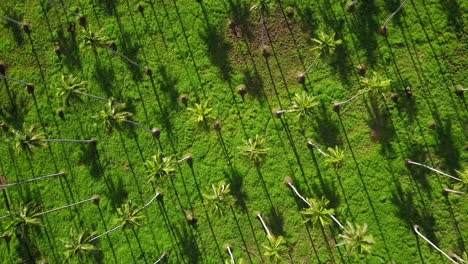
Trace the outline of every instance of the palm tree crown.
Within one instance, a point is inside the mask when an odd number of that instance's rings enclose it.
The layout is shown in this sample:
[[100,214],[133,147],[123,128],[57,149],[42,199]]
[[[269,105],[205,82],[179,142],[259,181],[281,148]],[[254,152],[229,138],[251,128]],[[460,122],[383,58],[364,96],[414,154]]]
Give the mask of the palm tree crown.
[[241,153],[243,155],[247,157],[252,161],[253,161],[255,165],[260,165],[264,160],[267,154],[268,149],[264,147],[265,141],[266,140],[257,134],[254,139],[250,138],[248,140],[244,140],[244,146],[240,147]]
[[309,95],[304,91],[301,93],[296,93],[292,101],[292,110],[297,113],[297,117],[302,120],[303,119],[308,116],[312,116],[313,114],[312,109],[319,104],[316,97]]
[[213,194],[203,194],[204,197],[210,202],[212,206],[213,212],[219,215],[224,215],[224,208],[228,206],[233,206],[237,200],[231,195],[230,190],[230,184],[226,184],[222,182],[217,185],[212,185]]
[[76,76],[70,75],[62,75],[61,77],[61,81],[62,85],[58,87],[58,90],[56,95],[57,97],[61,97],[63,100],[64,105],[70,106],[70,102],[81,102],[83,101],[81,97],[85,92],[86,94],[86,81],[80,81]]
[[32,154],[34,148],[43,147],[47,146],[44,140],[47,139],[43,133],[38,133],[36,127],[32,125],[32,126],[27,127],[22,130],[18,130],[14,129],[12,131],[13,140],[15,147],[17,151],[23,151],[29,154]]
[[271,263],[280,263],[284,261],[284,257],[283,257],[287,252],[288,250],[286,240],[281,236],[271,236],[269,237],[268,238],[268,243],[263,243],[262,246],[265,250],[263,254],[264,254],[264,256],[268,257]]
[[390,86],[390,80],[386,79],[378,73],[374,71],[373,70],[371,78],[365,77],[360,77],[360,82],[363,86],[364,88],[363,92],[371,94],[371,96],[374,96],[380,94],[384,91],[384,89]]
[[132,229],[136,227],[136,226],[140,226],[143,220],[144,220],[144,216],[140,215],[141,209],[137,208],[130,200],[128,202],[122,205],[123,206],[119,208],[118,207],[117,212],[120,218],[119,221],[123,228],[128,228]]
[[212,115],[212,108],[208,108],[208,101],[204,101],[199,103],[195,103],[195,107],[193,108],[187,108],[188,110],[194,114],[194,121],[198,123],[203,123],[208,121],[214,119]]
[[328,150],[328,155],[325,156],[326,163],[332,166],[336,169],[337,169],[342,166],[344,159],[344,150],[337,146],[334,147],[336,148],[332,148],[330,147],[326,150]]
[[146,171],[150,182],[154,182],[157,178],[170,177],[174,176],[176,171],[175,167],[177,162],[174,155],[164,156],[161,151],[158,151],[155,156],[154,154],[151,159],[150,159],[145,162]]
[[347,246],[347,254],[349,255],[354,253],[363,254],[370,254],[372,245],[375,243],[373,236],[367,234],[367,224],[359,225],[358,224],[354,225],[347,221],[347,227],[343,229],[343,234],[339,235],[343,238],[343,242],[338,245],[343,245],[343,244]]
[[255,4],[251,6],[250,11],[254,11],[258,13],[262,19],[263,18],[269,16],[271,12],[272,4],[271,0],[258,0]]
[[323,32],[319,32],[318,37],[319,38],[312,38],[312,41],[316,43],[317,45],[311,49],[311,51],[317,53],[320,57],[324,58],[331,57],[334,55],[335,50],[337,46],[342,44],[342,40],[341,39],[335,40],[335,33],[333,33],[329,35]]
[[331,209],[326,208],[329,203],[329,201],[323,197],[320,200],[312,198],[307,198],[308,203],[309,207],[302,209],[300,213],[305,217],[305,223],[310,222],[315,226],[318,224],[325,226],[329,224],[331,220],[330,215],[334,214],[334,208],[329,208]]
[[115,129],[118,130],[122,130],[122,125],[134,115],[131,112],[123,111],[126,107],[126,103],[117,103],[114,98],[111,97],[106,104],[105,109],[100,111],[94,118],[99,120],[103,122],[105,127],[109,131],[107,132],[111,132]]
[[70,261],[70,260],[76,256],[80,258],[85,255],[91,253],[99,251],[99,249],[93,244],[89,241],[98,234],[95,231],[91,232],[86,230],[77,235],[70,229],[70,240],[65,243],[65,250],[64,252],[66,260]]
[[92,30],[92,29],[88,27],[83,29],[82,46],[90,46],[94,48],[98,47],[102,47],[106,45],[109,40],[106,36],[103,35],[103,28],[96,32]]
[[42,226],[41,213],[41,207],[33,203],[28,204],[23,206],[21,203],[20,207],[18,211],[10,212],[10,216],[7,223],[5,230],[4,236],[13,236],[14,234],[18,234],[25,238],[27,233],[27,229],[31,226]]

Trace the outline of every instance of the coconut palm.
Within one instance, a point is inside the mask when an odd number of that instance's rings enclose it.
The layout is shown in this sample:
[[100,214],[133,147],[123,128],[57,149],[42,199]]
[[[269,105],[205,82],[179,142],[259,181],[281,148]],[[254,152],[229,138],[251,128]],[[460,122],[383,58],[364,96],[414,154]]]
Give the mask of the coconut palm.
[[265,250],[263,254],[264,256],[268,257],[271,262],[274,263],[281,263],[284,259],[283,255],[284,256],[287,252],[288,250],[286,240],[281,236],[273,236],[267,226],[260,213],[258,213],[257,216],[261,223],[263,228],[267,235],[268,242],[267,243],[263,243],[262,246]]
[[399,6],[385,21],[383,25],[380,29],[380,34],[387,38],[388,35],[388,29],[387,25],[393,18],[402,8],[405,4],[406,4],[407,0],[404,0]]
[[126,228],[133,229],[138,226],[142,226],[141,225],[145,217],[142,215],[140,215],[141,209],[136,206],[129,200],[128,202],[124,204],[119,208],[118,207],[117,212],[120,218],[119,221],[119,225],[123,227],[121,228]]
[[291,109],[287,110],[280,110],[276,111],[276,115],[279,116],[283,113],[297,113],[297,117],[299,121],[303,121],[306,117],[310,117],[313,116],[313,108],[318,105],[318,101],[316,97],[308,94],[308,93],[304,91],[301,93],[296,93],[293,98],[291,103],[292,105]]
[[354,225],[347,221],[347,227],[343,229],[343,234],[340,235],[344,241],[337,246],[346,245],[348,255],[355,254],[369,254],[373,245],[375,243],[374,239],[372,235],[367,234],[367,224],[359,225],[358,224]]
[[318,33],[318,37],[310,39],[316,44],[311,50],[314,55],[315,53],[315,57],[312,62],[301,75],[300,78],[303,79],[308,74],[319,58],[323,60],[329,61],[333,61],[336,47],[342,44],[342,40],[340,39],[335,40],[335,33],[330,34],[330,35],[322,31]]
[[186,108],[191,112],[192,112],[194,116],[193,119],[196,123],[202,123],[206,124],[206,122],[210,122],[209,121],[214,119],[212,111],[212,108],[209,108],[208,105],[209,101],[207,100],[208,101],[203,101],[199,103],[195,103],[195,107],[193,108]]
[[230,184],[226,184],[223,182],[221,182],[217,185],[213,184],[212,187],[213,193],[211,194],[202,194],[211,205],[213,213],[217,214],[221,216],[224,216],[224,211],[226,207],[234,206],[236,200],[232,195],[230,192]]
[[462,259],[461,260],[460,262],[456,261],[453,259],[446,253],[438,247],[421,233],[419,230],[419,225],[414,225],[414,230],[418,236],[419,236],[428,243],[435,249],[451,261],[451,262],[456,263],[463,263],[466,261]]
[[93,117],[103,123],[108,132],[112,132],[114,129],[119,131],[123,129],[123,124],[128,122],[128,120],[134,115],[130,112],[124,111],[126,107],[126,103],[120,103],[116,102],[112,96],[107,102],[105,106],[104,110],[99,111],[97,115]]
[[98,31],[93,31],[89,26],[88,28],[84,28],[82,31],[82,40],[81,47],[92,47],[95,52],[97,47],[104,47],[108,45],[109,39],[109,38],[103,35],[104,28],[102,28]]
[[307,142],[307,143],[309,147],[317,149],[321,155],[325,156],[326,163],[332,166],[336,169],[337,169],[342,166],[344,159],[344,150],[342,150],[339,146],[335,146],[335,148],[328,147],[327,149],[328,153],[323,151],[319,146],[310,141]]
[[11,237],[16,234],[24,238],[26,238],[29,228],[33,226],[42,226],[41,211],[41,207],[34,203],[29,203],[25,205],[21,204],[17,211],[10,211],[7,220],[4,236]]
[[174,155],[163,156],[162,152],[158,150],[157,154],[152,156],[152,158],[145,161],[145,166],[149,182],[154,182],[158,178],[171,177],[175,175],[176,171],[175,167],[176,167],[177,162]]
[[265,159],[267,154],[268,148],[265,148],[265,139],[260,136],[258,134],[253,138],[249,138],[248,140],[244,140],[244,144],[241,148],[240,146],[241,154],[245,156],[250,160],[257,166],[259,166]]
[[307,198],[308,207],[301,210],[300,212],[305,218],[304,223],[311,223],[315,226],[321,225],[322,226],[327,226],[331,222],[331,217],[334,213],[334,208],[327,208],[329,201],[323,197],[321,199]]
[[86,93],[86,87],[87,81],[80,81],[75,75],[69,74],[71,75],[61,75],[61,86],[58,87],[56,96],[63,99],[63,105],[69,106],[71,102],[83,102],[82,97],[83,95],[92,98],[104,101],[107,101],[108,99],[101,97],[96,96]]
[[72,229],[70,231],[70,239],[65,242],[65,250],[64,252],[65,258],[69,263],[73,258],[78,257],[81,263],[83,257],[92,253],[98,252],[100,249],[95,246],[90,240],[98,234],[94,231],[90,231],[86,230],[78,234],[78,235],[74,233]]
[[82,143],[95,144],[97,140],[93,139],[86,140],[66,139],[52,139],[46,138],[45,134],[37,132],[36,126],[32,125],[28,127],[26,127],[21,130],[12,129],[12,137],[11,141],[13,141],[15,145],[16,151],[23,151],[29,154],[32,154],[34,149],[43,147],[47,146],[47,142],[61,142]]

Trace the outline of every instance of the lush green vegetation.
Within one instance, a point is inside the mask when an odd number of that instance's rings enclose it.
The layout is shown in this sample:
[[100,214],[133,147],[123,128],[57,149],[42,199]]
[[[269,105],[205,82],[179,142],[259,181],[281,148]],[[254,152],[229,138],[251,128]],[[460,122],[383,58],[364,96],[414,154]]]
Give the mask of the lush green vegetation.
[[1,263],[63,262],[100,263],[304,263],[466,263],[468,228],[468,108],[466,100],[468,39],[466,33],[468,2],[459,0],[388,1],[380,0],[356,0],[352,1],[314,0],[251,1],[233,0],[29,0],[21,1],[5,0],[0,6],[0,185],[0,247]]

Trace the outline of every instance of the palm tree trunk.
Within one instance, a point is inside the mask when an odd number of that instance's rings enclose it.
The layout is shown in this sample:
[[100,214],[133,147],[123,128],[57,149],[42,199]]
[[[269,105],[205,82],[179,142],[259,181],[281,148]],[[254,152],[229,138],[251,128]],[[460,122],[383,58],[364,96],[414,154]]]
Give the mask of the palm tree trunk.
[[161,254],[161,256],[153,263],[155,264],[159,263],[161,261],[166,258],[167,254],[165,252]]
[[287,183],[289,187],[293,190],[294,194],[307,204],[310,207],[312,207],[310,203],[300,194],[293,184],[288,182],[289,183]]
[[137,211],[141,211],[145,209],[155,200],[159,197],[160,193],[158,191],[153,198]]
[[42,176],[31,179],[9,184],[0,185],[0,189],[3,188],[12,187],[20,185],[26,183],[37,181],[48,178],[58,176],[67,175],[63,172],[59,172],[61,173],[58,173]]
[[0,15],[0,18],[2,18],[9,21],[14,23],[18,25],[18,26],[22,26],[24,24],[20,22],[6,16],[4,16]]
[[317,55],[312,62],[306,69],[303,74],[306,75],[309,73],[312,68],[316,63],[321,54],[320,53],[318,54]]
[[123,225],[119,225],[115,227],[109,230],[108,230],[101,234],[89,240],[89,242],[91,242],[103,236],[115,231],[116,230],[122,227],[123,227]]
[[79,17],[80,15],[75,12],[74,12],[68,8],[63,5],[52,0],[48,0],[51,4],[55,5],[72,14],[75,16]]
[[321,154],[325,156],[330,157],[330,155],[326,153],[322,150],[315,144],[310,141],[308,141],[307,144],[312,147],[316,148],[319,152]]
[[453,193],[461,195],[463,195],[466,193],[464,192],[451,189],[445,188],[444,191],[446,192]]
[[234,257],[231,250],[230,246],[227,246],[226,248],[231,260],[231,264],[236,264]]
[[261,223],[266,233],[268,238],[272,237],[271,233],[263,219],[260,213],[258,213],[257,216]]
[[5,80],[17,82],[26,86],[29,85],[30,85],[30,84],[18,79],[13,78],[5,76],[6,75],[0,74],[0,78]]
[[420,166],[428,169],[437,173],[453,179],[461,182],[462,180],[458,178],[443,172],[439,170],[433,168],[429,166],[416,162],[410,160],[406,160],[406,163],[409,164]]
[[[455,263],[459,263],[458,262],[452,259],[452,258],[439,248],[422,234],[423,233],[420,233],[418,229],[419,227],[418,225],[414,225],[414,230],[415,232],[435,249],[438,251],[443,255],[448,258],[451,262]],[[464,260],[463,262],[465,262]]]
[[86,93],[82,92],[76,91],[76,93],[84,95],[91,98],[96,99],[103,101],[107,101],[110,99],[101,97]]
[[93,196],[93,197],[75,203],[60,207],[51,209],[43,212],[38,215],[44,215],[57,211],[65,209],[79,205],[84,203],[93,201],[94,202],[96,201],[96,197]]
[[126,56],[122,54],[121,53],[116,51],[109,47],[105,46],[99,46],[102,47],[110,51],[114,54],[119,56],[120,57],[124,60],[135,66],[139,68],[142,68],[142,66],[137,63]]
[[1,216],[0,219],[1,220],[7,218],[11,216],[11,214],[6,214],[8,215]]
[[344,101],[338,102],[333,104],[334,109],[340,109],[338,108],[342,105],[350,102],[357,98],[359,96],[363,94],[363,92],[359,92],[350,98]]
[[131,121],[133,120],[126,119],[125,122],[126,122],[142,129],[147,132],[153,133],[152,132],[152,130],[146,128],[141,124],[137,122]]
[[45,139],[41,141],[48,142],[59,142],[76,143],[91,143],[96,141],[92,139],[87,140],[83,140],[69,139]]
[[383,27],[386,27],[387,25],[396,14],[400,11],[402,7],[406,4],[407,0],[404,0],[400,5],[385,21],[383,25]]

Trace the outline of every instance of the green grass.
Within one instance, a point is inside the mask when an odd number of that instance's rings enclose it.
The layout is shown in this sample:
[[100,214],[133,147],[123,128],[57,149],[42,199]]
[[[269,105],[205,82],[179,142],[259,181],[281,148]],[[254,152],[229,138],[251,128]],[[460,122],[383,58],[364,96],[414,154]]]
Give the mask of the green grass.
[[[280,1],[266,20],[269,36],[264,41],[274,49],[267,62],[260,52],[261,32],[258,15],[250,14],[248,1],[206,1],[201,5],[195,1],[154,0],[141,2],[145,8],[143,17],[137,10],[137,1],[82,0],[62,1],[64,5],[85,15],[91,28],[100,30],[117,44],[117,50],[144,67],[153,69],[154,86],[144,71],[126,62],[105,49],[80,48],[82,27],[77,24],[74,35],[66,31],[67,23],[77,19],[47,1],[5,1],[0,14],[31,23],[32,32],[28,36],[15,24],[0,21],[0,60],[10,66],[6,75],[35,85],[34,98],[22,85],[8,81],[10,99],[5,81],[0,84],[0,119],[14,129],[35,123],[49,138],[98,139],[96,153],[87,145],[68,143],[49,143],[49,148],[37,149],[32,157],[16,152],[6,134],[0,134],[0,174],[14,182],[63,171],[67,173],[66,178],[45,180],[7,190],[14,208],[29,201],[40,203],[46,210],[100,195],[101,205],[88,204],[44,216],[44,227],[30,230],[30,244],[35,260],[46,259],[51,263],[63,262],[64,243],[71,228],[76,232],[87,229],[102,233],[117,225],[117,210],[127,199],[142,207],[158,191],[164,193],[164,203],[155,202],[143,212],[146,218],[142,227],[136,229],[137,237],[129,230],[118,230],[99,240],[100,254],[83,259],[85,263],[153,263],[164,251],[169,253],[168,263],[222,263],[209,225],[210,221],[223,258],[229,258],[224,246],[231,245],[237,258],[249,259],[232,213],[228,211],[225,217],[206,215],[195,181],[202,192],[211,192],[211,183],[229,182],[238,202],[234,211],[249,251],[260,257],[267,238],[255,214],[261,212],[274,234],[284,236],[288,242],[293,263],[423,263],[449,263],[446,259],[414,234],[413,225],[419,224],[423,233],[434,241],[446,252],[466,251],[468,203],[466,196],[442,195],[443,187],[454,185],[449,179],[416,167],[406,168],[404,160],[409,158],[452,174],[467,167],[468,109],[466,99],[454,93],[456,85],[466,87],[468,2],[460,1],[409,1],[389,25],[389,35],[386,39],[377,33],[381,23],[399,6],[399,1],[359,1],[355,13],[344,12],[345,3],[341,1]],[[347,257],[345,247],[338,247],[340,229],[335,225],[325,228],[326,242],[320,229],[304,225],[299,211],[304,206],[283,183],[285,176],[291,176],[299,190],[306,197],[328,197],[340,222],[367,223],[376,242],[369,257]],[[85,103],[64,108],[64,121],[57,114],[62,101],[54,96],[62,74],[69,73],[87,81],[89,94],[105,97],[114,97],[134,113],[133,119],[148,128],[161,127],[160,141],[140,128],[130,128],[120,132],[107,133],[102,124],[95,124],[94,116],[106,103],[85,97]],[[343,107],[338,117],[331,105],[349,98],[359,90],[357,67],[360,63],[392,80],[385,100],[361,97]],[[187,163],[179,163],[174,180],[162,179],[153,186],[147,182],[144,164],[159,148],[167,155],[175,154],[179,160],[189,154],[193,156],[193,174]],[[296,77],[316,57],[309,51],[319,31],[333,32],[345,42],[337,50],[336,63],[319,62],[307,76],[305,85],[298,84]],[[312,116],[300,124],[291,113],[279,119],[271,115],[274,110],[290,108],[293,95],[304,90],[318,97],[321,103]],[[265,137],[269,155],[258,169],[239,152],[244,140],[257,134]],[[211,123],[198,125],[178,97],[188,95],[188,107],[207,100],[222,128],[218,134]],[[338,171],[343,187],[343,193],[335,171],[318,152],[307,148],[308,139],[324,149],[338,145],[345,150],[345,162]],[[30,262],[25,244],[14,238],[10,242],[0,241],[3,263]],[[237,38],[229,28],[230,2],[240,11]],[[191,209],[198,220],[197,228],[189,226],[181,207]],[[243,100],[235,88],[245,83],[249,92]],[[2,196],[0,216],[9,213]],[[61,59],[53,52],[57,44],[64,50]],[[403,89],[409,85],[414,97],[406,98]],[[263,176],[271,201],[266,195],[259,173]],[[390,92],[400,94],[396,103],[390,99]],[[295,14],[286,20],[284,15],[291,7]],[[0,232],[6,228],[5,220],[0,220]],[[251,254],[254,264],[260,260]]]

